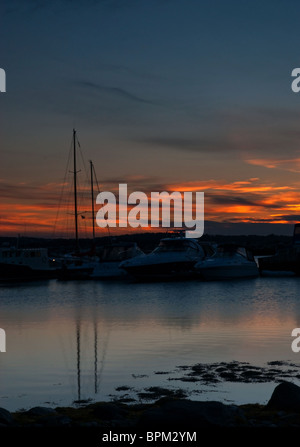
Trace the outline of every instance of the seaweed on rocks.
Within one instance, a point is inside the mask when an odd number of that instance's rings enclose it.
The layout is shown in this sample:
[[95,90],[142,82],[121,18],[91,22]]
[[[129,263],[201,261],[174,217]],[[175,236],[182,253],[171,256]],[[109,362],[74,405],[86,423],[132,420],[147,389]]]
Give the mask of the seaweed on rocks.
[[168,380],[180,380],[184,382],[196,382],[200,381],[204,383],[233,382],[250,383],[261,382],[280,382],[289,378],[299,378],[300,376],[299,372],[300,370],[298,365],[285,361],[272,361],[267,363],[266,366],[255,366],[245,362],[232,361],[230,362],[208,363],[200,363],[189,366],[186,365],[177,367],[179,371],[184,372],[184,375],[179,378],[171,378]]

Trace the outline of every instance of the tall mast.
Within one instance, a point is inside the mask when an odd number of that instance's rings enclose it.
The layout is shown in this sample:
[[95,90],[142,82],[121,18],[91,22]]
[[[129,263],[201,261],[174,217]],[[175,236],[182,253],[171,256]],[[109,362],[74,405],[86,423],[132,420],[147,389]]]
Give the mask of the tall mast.
[[94,203],[94,196],[93,179],[93,174],[94,172],[93,163],[94,162],[90,161],[90,167],[91,185],[91,191],[92,209],[92,219],[93,241],[95,238],[95,228]]
[[79,251],[78,234],[78,220],[77,199],[77,173],[76,152],[76,131],[77,130],[73,129],[73,148],[74,168],[74,173],[73,171],[74,177],[74,201],[75,229],[76,249],[77,253]]

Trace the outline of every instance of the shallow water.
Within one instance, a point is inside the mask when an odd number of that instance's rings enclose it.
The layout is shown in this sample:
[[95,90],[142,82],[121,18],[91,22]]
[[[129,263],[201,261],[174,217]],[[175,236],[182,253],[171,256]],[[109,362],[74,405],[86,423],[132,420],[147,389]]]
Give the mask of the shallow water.
[[[188,391],[191,398],[196,399],[232,401],[238,404],[252,402],[266,403],[275,386],[275,382],[254,384],[224,382],[220,384],[186,383],[170,380],[182,376],[177,366],[236,360],[254,365],[265,365],[268,361],[281,360],[300,364],[300,355],[291,351],[292,329],[300,326],[300,278],[258,278],[253,280],[218,282],[139,283],[98,281],[64,282],[55,280],[14,285],[1,285],[0,290],[0,327],[6,331],[6,353],[0,353],[0,406],[12,410],[39,405],[55,406],[68,405],[79,399],[106,400],[123,396],[138,399],[137,393],[152,385],[174,389],[179,387]],[[133,390],[116,391],[119,386],[130,386]]]

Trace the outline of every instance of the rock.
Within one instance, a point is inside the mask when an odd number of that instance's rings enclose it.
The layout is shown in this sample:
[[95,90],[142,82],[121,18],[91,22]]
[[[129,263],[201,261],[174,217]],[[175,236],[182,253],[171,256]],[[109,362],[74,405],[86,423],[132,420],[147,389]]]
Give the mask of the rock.
[[25,413],[30,416],[32,420],[32,425],[37,424],[44,427],[65,427],[71,425],[72,421],[69,417],[59,414],[55,409],[47,407],[33,407]]
[[80,427],[89,428],[96,428],[100,427],[100,424],[95,421],[91,421],[89,422],[83,422],[79,424]]
[[13,418],[10,412],[7,410],[3,408],[0,408],[0,423],[6,425],[11,425],[13,422]]
[[98,403],[93,405],[93,415],[102,420],[116,420],[121,419],[124,417],[125,411],[119,406],[115,404],[111,403]]
[[279,410],[296,411],[300,411],[300,387],[292,383],[288,382],[283,382],[276,386],[268,403],[267,404],[267,408],[270,408]]
[[46,407],[34,407],[27,411],[27,415],[28,414],[35,416],[42,416],[40,417],[48,416],[52,416],[57,414],[56,410],[52,409],[54,408]]
[[54,416],[54,418],[49,418],[48,423],[48,425],[54,426],[63,427],[71,426],[72,422],[72,421],[69,417],[65,416]]
[[299,426],[300,419],[299,414],[292,413],[290,414],[286,414],[286,415],[281,417],[278,423],[279,426],[287,426],[285,427],[294,426]]
[[244,415],[243,411],[234,405],[226,405],[222,403],[213,401],[202,402],[200,401],[174,400],[164,401],[162,399],[158,403],[151,408],[145,411],[138,422],[138,426],[143,427],[153,427],[163,429],[166,427],[189,428],[194,427],[198,428],[215,427],[227,427],[246,426],[248,425]]

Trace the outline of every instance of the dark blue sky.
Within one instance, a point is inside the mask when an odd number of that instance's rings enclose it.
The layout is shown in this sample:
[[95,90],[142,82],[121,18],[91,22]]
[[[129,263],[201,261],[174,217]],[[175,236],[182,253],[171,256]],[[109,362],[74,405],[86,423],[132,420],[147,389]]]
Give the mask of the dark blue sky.
[[4,204],[0,210],[3,226],[8,228],[9,220],[5,207],[12,205],[23,209],[29,225],[40,218],[33,209],[38,201],[53,207],[57,198],[56,186],[62,180],[73,127],[77,129],[81,144],[88,158],[93,159],[100,180],[106,188],[114,189],[120,181],[126,181],[132,188],[146,191],[178,185],[207,191],[207,218],[217,221],[288,222],[299,219],[298,200],[300,188],[300,96],[291,91],[291,70],[300,65],[299,1],[238,1],[154,0],[28,1],[2,1],[0,29],[0,66],[6,70],[8,92],[0,96],[1,140],[0,190]]

